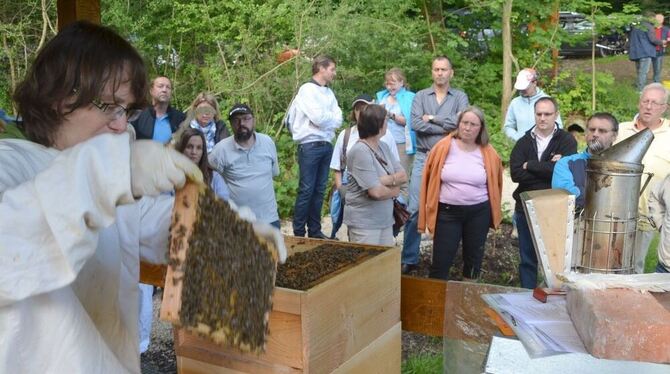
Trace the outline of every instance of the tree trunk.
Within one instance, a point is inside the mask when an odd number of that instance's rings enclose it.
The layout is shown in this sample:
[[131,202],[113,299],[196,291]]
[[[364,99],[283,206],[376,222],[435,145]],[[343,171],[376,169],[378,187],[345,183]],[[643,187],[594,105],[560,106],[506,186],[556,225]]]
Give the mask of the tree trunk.
[[512,51],[511,24],[511,20],[513,0],[505,0],[503,5],[502,22],[503,59],[503,80],[502,91],[501,110],[502,118],[504,119],[506,115],[507,109],[512,98],[513,93],[512,86],[512,62],[513,58]]

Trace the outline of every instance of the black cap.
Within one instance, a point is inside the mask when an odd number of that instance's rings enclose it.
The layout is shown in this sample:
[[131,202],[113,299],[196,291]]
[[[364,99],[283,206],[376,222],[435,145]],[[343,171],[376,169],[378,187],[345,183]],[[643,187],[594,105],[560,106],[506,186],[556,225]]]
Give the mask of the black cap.
[[374,100],[370,95],[366,94],[360,94],[362,95],[358,95],[353,101],[352,104],[352,108],[359,102],[363,102],[367,104],[374,104]]
[[246,114],[254,114],[249,106],[245,104],[238,103],[233,106],[229,112],[228,118],[230,119],[231,118],[235,115]]

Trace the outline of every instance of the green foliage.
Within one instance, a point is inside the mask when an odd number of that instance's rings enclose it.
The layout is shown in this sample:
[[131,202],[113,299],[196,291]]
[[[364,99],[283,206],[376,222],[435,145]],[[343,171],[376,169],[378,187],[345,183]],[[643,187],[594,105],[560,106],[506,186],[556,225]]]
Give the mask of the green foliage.
[[[550,83],[548,89],[560,103],[560,110],[564,115],[576,113],[587,116],[593,113],[591,109],[591,74],[579,71],[562,71],[557,78]],[[596,100],[597,104],[596,111],[605,111],[610,112],[621,121],[632,118],[636,112],[635,104],[639,96],[633,87],[629,84],[615,81],[612,75],[608,73],[598,72],[596,76]]]
[[644,272],[647,273],[651,273],[655,272],[656,267],[658,263],[658,249],[660,237],[660,233],[656,232],[650,244],[649,249],[647,255],[645,259]]
[[409,357],[402,365],[401,373],[406,374],[426,374],[443,373],[443,355],[438,355],[420,354],[418,355]]

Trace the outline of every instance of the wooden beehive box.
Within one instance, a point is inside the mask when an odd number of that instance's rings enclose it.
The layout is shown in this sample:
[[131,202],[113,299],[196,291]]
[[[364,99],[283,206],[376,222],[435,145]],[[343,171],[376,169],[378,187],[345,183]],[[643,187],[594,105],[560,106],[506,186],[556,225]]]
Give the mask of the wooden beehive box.
[[[327,373],[331,372],[400,373],[401,359],[400,289],[400,249],[347,243],[351,247],[377,250],[383,252],[361,262],[337,271],[306,291],[275,287],[269,324],[270,332],[265,353],[258,355],[220,346],[179,329],[175,329],[175,349],[179,373],[227,373],[236,372],[259,373]],[[312,249],[329,241],[303,238],[285,237],[289,255]]]

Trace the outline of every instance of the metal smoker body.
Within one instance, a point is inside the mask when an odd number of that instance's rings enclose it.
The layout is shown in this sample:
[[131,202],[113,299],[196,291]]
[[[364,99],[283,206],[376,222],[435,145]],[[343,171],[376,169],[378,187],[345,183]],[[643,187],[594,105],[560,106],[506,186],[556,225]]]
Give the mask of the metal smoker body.
[[[585,192],[586,205],[579,220],[573,257],[576,271],[587,273],[593,272],[626,274],[633,272],[633,257],[638,221],[638,207],[641,182],[644,166],[641,161],[654,137],[651,130],[646,129],[598,154],[587,161],[587,178]],[[649,181],[648,177],[643,190]]]

